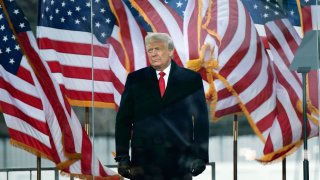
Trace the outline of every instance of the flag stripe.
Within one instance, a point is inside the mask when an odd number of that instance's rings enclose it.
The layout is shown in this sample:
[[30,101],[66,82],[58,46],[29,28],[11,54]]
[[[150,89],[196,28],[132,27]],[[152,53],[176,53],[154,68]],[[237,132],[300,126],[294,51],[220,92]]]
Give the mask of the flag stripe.
[[[223,38],[223,40],[220,48],[218,49],[221,50],[223,54],[225,49],[225,53],[230,53],[228,60],[224,65],[223,63],[221,69],[219,72],[222,76],[227,77],[231,74],[231,72],[238,66],[234,66],[234,64],[239,64],[239,62],[243,60],[249,51],[250,48],[246,48],[251,46],[249,41],[253,41],[255,37],[255,32],[253,32],[253,29],[250,22],[250,18],[249,15],[246,15],[245,18],[240,18],[234,25],[232,21],[232,27],[233,26],[237,25],[241,27],[233,28],[228,28],[233,32],[229,32],[229,30],[227,30],[226,34],[233,33],[235,35],[230,37],[234,39],[229,39],[230,36],[227,36],[228,39]],[[229,43],[234,44],[240,46],[238,47],[234,47],[228,46],[228,48],[222,44],[229,45]],[[236,8],[231,10],[233,11],[238,11],[238,6],[237,8],[233,7]],[[235,16],[242,16],[241,12],[240,15],[236,14],[232,15]],[[232,31],[233,30],[238,30],[236,31]],[[236,40],[237,42],[233,41]],[[239,35],[242,34],[242,36]],[[243,27],[240,26],[245,26]]]
[[[118,57],[118,59],[121,64],[123,68],[123,69],[127,71],[125,67],[126,67],[125,56],[125,55],[123,51],[122,47],[118,39],[117,41],[116,39],[112,37],[108,39],[108,41],[113,48],[113,50]],[[110,61],[113,60],[110,56],[111,56],[110,54],[109,59]],[[115,28],[117,28],[116,25]],[[118,31],[117,32],[118,34]]]
[[[263,89],[261,89],[259,93],[257,93],[256,97],[252,99],[246,103],[246,106],[249,112],[252,112],[256,110],[256,109],[260,107],[256,105],[259,104],[261,107],[264,102],[268,102],[268,100],[275,94],[271,93],[269,93],[273,91],[273,86],[274,80],[272,77],[268,76],[267,77],[267,82]],[[260,78],[257,78],[255,82],[255,83],[259,82]],[[261,115],[263,111],[260,110]],[[259,89],[257,89],[255,90],[259,91]],[[271,71],[271,69],[268,70]],[[269,68],[271,68],[270,66]]]
[[314,70],[313,70],[308,73],[309,74],[307,78],[308,78],[307,80],[309,93],[309,97],[313,105],[318,109],[319,109],[319,81],[320,83],[319,74],[319,69],[318,72]]
[[4,113],[7,115],[9,115],[19,117],[20,120],[21,118],[21,121],[25,121],[27,123],[32,125],[33,127],[34,128],[41,132],[45,134],[48,134],[49,131],[48,130],[45,122],[44,119],[36,119],[33,117],[27,114],[18,108],[14,105],[1,101],[2,106],[6,106],[6,107],[3,112]]
[[38,42],[41,47],[41,49],[53,49],[58,52],[68,53],[72,54],[87,55],[92,55],[98,57],[108,57],[108,49],[105,47],[103,47],[95,45],[87,44],[83,44],[71,42],[59,41],[46,38],[38,38]]
[[[276,110],[272,111],[270,111],[269,114],[268,114],[261,119],[257,122],[256,123],[257,128],[262,132],[263,132],[263,133],[268,135],[269,130],[273,123],[275,118],[276,118],[275,112]],[[257,112],[259,112],[258,110]]]
[[[15,87],[14,87],[12,83],[8,82],[5,80],[0,76],[0,88],[6,89],[13,97],[13,98],[18,99],[22,102],[24,103],[32,106],[39,109],[42,109],[42,105],[41,100],[31,94],[28,94],[26,89],[25,91],[22,89],[18,89]],[[24,88],[26,88],[27,89],[25,85]],[[21,87],[21,84],[20,85]]]
[[75,31],[63,29],[47,27],[38,25],[40,26],[37,26],[37,38],[53,40],[59,42],[67,42],[81,45],[86,44],[91,46],[91,42],[94,48],[95,47],[103,47],[107,48],[109,46],[106,44],[104,44],[98,41],[96,37],[89,32],[81,31]]
[[[78,97],[78,94],[79,90],[69,90],[68,93],[68,97],[72,98],[70,99],[88,100],[92,98],[92,93],[90,92],[81,92],[82,96]],[[100,93],[96,92],[95,94],[94,92],[94,97],[95,101],[100,102],[107,102],[113,100],[113,96],[110,92],[109,94],[107,93]]]
[[19,67],[19,68],[16,75],[18,77],[22,80],[29,83],[29,84],[34,85],[34,83],[32,79],[31,78],[31,72],[30,74],[29,70],[26,69],[23,64]]
[[232,106],[230,106],[226,108],[224,108],[220,110],[216,110],[215,112],[215,116],[218,117],[223,117],[224,115],[231,114],[238,112],[241,112],[241,110],[238,104]]
[[[217,16],[222,16],[222,13],[228,13],[229,15],[228,21],[226,22],[227,24],[227,26],[224,31],[226,32],[221,32],[222,28],[219,27],[220,24],[217,23],[213,28],[209,28],[212,29],[218,29],[219,34],[222,34],[223,40],[223,42],[219,48],[219,51],[223,52],[227,47],[230,48],[229,44],[230,44],[233,39],[238,39],[239,37],[239,41],[245,37],[243,36],[235,36],[236,32],[237,31],[242,28],[236,28],[236,26],[244,26],[249,25],[245,23],[243,24],[239,24],[238,19],[239,16],[242,16],[242,14],[239,14],[239,8],[237,3],[228,3],[228,6],[230,7],[224,7],[219,5],[215,5],[220,8],[223,8],[224,11],[220,10],[218,11]],[[219,3],[218,1],[214,1],[214,3]],[[230,34],[234,34],[234,36],[230,36]],[[235,47],[235,49],[240,49],[237,47]],[[240,43],[236,45],[240,45],[242,43]]]
[[[92,167],[92,157],[88,156],[84,156],[81,162],[82,172],[83,173],[85,174],[87,172],[83,172],[83,170],[88,170],[86,171],[91,172],[93,170]],[[90,142],[89,138],[87,141],[82,141],[82,152],[87,152],[88,154],[92,154],[92,150],[90,145],[89,147],[87,143]],[[84,132],[83,132],[81,133],[86,133]],[[82,138],[87,138],[85,137],[84,137]]]
[[[40,139],[34,138],[34,137],[24,133],[19,130],[16,130],[12,128],[9,128],[8,130],[10,134],[11,139],[14,139],[15,141],[22,142],[27,146],[32,149],[37,150],[46,155],[46,157],[50,157],[52,153],[51,147],[44,144],[43,145],[41,141],[38,140]],[[39,144],[35,147],[34,146],[35,144]]]
[[[7,125],[10,130],[14,130],[24,134],[25,135],[31,137],[37,137],[33,139],[41,143],[45,146],[50,147],[48,136],[47,134],[44,134],[44,132],[42,132],[34,128],[33,124],[28,124],[28,122],[24,121],[18,117],[13,116],[6,114],[5,113],[6,123]],[[17,134],[10,134],[13,136],[17,137]],[[26,143],[28,143],[23,140],[21,141]],[[21,137],[25,138],[24,136]],[[15,139],[18,140],[20,139]],[[15,115],[17,115],[16,113]]]
[[[41,50],[42,57],[47,61],[49,62],[52,61],[59,61],[61,65],[72,66],[78,67],[80,68],[82,67],[91,68],[93,67],[99,69],[104,69],[108,70],[109,68],[108,58],[94,57],[86,55],[71,54],[63,53],[59,53],[53,50]],[[94,60],[94,63],[92,63],[92,60]],[[91,74],[87,75],[90,76],[91,76]]]
[[[78,67],[61,65],[59,62],[60,61],[52,61],[48,62],[48,66],[49,65],[52,72],[53,73],[59,73],[61,68],[65,70],[64,76],[68,78],[77,78],[91,80],[93,78],[88,76],[92,76],[92,70],[94,74],[93,75],[95,81],[111,81],[113,77],[111,75],[113,74],[110,70],[96,69],[82,67]],[[81,70],[82,73],[80,74],[77,73],[76,70]]]
[[[293,133],[291,128],[288,128],[287,125],[288,122],[287,121],[289,118],[288,114],[284,113],[279,113],[277,117],[277,118],[279,122],[280,129],[283,137],[288,137],[283,139],[282,145],[281,147],[291,144],[292,140]],[[286,110],[283,106],[279,106],[277,107],[278,111],[282,112],[286,112]],[[277,102],[278,104],[281,102]]]
[[199,58],[199,54],[198,52],[200,48],[199,49],[198,34],[198,6],[197,8],[198,2],[194,1],[188,1],[188,3],[185,12],[183,24],[183,31],[185,46],[185,50],[188,57],[187,59],[190,60]]

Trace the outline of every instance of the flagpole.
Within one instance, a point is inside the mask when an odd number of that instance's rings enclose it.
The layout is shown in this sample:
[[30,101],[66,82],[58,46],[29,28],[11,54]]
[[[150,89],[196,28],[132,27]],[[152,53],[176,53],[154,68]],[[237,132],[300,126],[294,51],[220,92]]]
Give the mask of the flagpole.
[[85,130],[88,136],[90,137],[90,126],[89,111],[89,107],[85,107]]
[[[91,136],[92,142],[92,168],[95,169],[95,160],[94,162],[95,156],[94,158],[95,152],[94,154],[95,148],[95,144],[94,140],[95,136],[95,128],[94,126],[95,122],[94,103],[95,99],[94,94],[95,93],[94,90],[95,89],[94,82],[95,78],[94,77],[94,47],[93,49],[94,37],[93,20],[94,20],[93,17],[94,13],[93,12],[93,0],[90,0],[90,5],[91,3],[90,10],[90,20],[91,38],[91,51],[92,65],[91,69],[92,77],[92,90],[91,97],[92,95],[91,108],[92,112],[91,113],[91,119],[92,127],[91,125],[92,138]],[[94,174],[96,173],[94,172],[92,172],[92,179],[94,180],[95,178]]]
[[[84,127],[86,132],[88,136],[89,138],[90,136],[90,126],[89,111],[89,107],[85,107],[85,127]],[[70,180],[74,180],[75,179],[71,176],[70,175]]]
[[307,114],[306,93],[306,74],[310,71],[310,67],[299,67],[297,71],[302,74],[302,78],[303,94],[303,134],[304,150],[303,154],[304,158],[303,165],[303,174],[304,180],[309,180],[309,167],[308,154],[307,135]]
[[237,147],[238,131],[238,119],[236,114],[234,115],[233,126],[233,139],[234,137],[233,146],[233,164],[234,172],[233,177],[234,175],[234,180],[237,180]]
[[37,158],[37,180],[41,180],[41,159],[38,155]]
[[282,161],[282,180],[286,180],[286,159],[285,157]]

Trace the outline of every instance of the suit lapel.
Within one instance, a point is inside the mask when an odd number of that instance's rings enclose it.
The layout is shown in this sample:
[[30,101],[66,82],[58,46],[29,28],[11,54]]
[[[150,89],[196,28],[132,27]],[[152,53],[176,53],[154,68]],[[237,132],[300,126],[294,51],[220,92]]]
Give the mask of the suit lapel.
[[160,93],[156,71],[150,66],[148,70],[146,75],[148,80],[147,81],[148,85],[146,86],[148,86],[148,90],[153,97],[158,100],[160,100],[161,96],[160,98]]

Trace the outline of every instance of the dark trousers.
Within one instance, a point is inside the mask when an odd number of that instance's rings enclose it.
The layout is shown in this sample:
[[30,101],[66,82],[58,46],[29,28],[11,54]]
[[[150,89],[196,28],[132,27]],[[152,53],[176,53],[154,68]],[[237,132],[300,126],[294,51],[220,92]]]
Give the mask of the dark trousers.
[[134,148],[132,152],[132,166],[131,170],[132,180],[192,180],[192,176],[184,161],[183,162],[185,156],[181,153],[177,153],[177,150],[174,148],[165,148],[160,145],[153,145],[153,150],[148,149],[147,151],[143,148]]
[[132,177],[129,179],[134,180],[192,180],[192,175],[189,173],[184,174],[180,174],[177,172],[169,171],[171,172],[166,172],[159,169],[158,168],[154,169],[155,167],[144,168],[138,167],[133,167],[132,170]]
[[157,163],[157,158],[153,158],[147,159],[143,158],[139,158],[139,160],[135,161],[132,162],[131,172],[132,178],[130,179],[135,180],[192,180],[192,176],[190,172],[184,167],[184,164],[175,163],[171,161],[163,161],[168,163]]
[[163,177],[147,176],[136,176],[131,178],[131,180],[192,180],[192,176],[191,176],[187,175],[189,176],[177,177]]

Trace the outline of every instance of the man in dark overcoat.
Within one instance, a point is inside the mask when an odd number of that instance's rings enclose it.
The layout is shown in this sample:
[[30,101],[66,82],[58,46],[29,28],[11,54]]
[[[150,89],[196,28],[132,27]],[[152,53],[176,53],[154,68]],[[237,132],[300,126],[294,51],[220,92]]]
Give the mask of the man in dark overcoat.
[[115,138],[116,140],[116,157],[115,159],[118,163],[118,172],[123,176],[132,179],[142,180],[161,179],[169,180],[172,179],[191,179],[205,170],[205,164],[208,163],[208,148],[209,130],[208,111],[201,76],[195,72],[178,66],[172,59],[174,51],[174,46],[171,37],[164,33],[150,33],[145,37],[146,50],[149,58],[150,66],[136,71],[128,75],[125,86],[116,120]]

